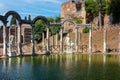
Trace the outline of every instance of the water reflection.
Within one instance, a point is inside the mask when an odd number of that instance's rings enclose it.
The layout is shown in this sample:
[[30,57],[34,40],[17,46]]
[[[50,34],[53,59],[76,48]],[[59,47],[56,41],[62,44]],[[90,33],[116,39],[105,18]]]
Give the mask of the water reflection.
[[37,80],[119,80],[120,78],[120,55],[114,55],[92,54],[89,55],[85,54],[61,54],[59,55],[54,55],[46,56],[46,55],[30,57],[20,57],[14,58],[0,59],[0,80]]
[[107,63],[106,62],[106,54],[103,54],[103,64]]

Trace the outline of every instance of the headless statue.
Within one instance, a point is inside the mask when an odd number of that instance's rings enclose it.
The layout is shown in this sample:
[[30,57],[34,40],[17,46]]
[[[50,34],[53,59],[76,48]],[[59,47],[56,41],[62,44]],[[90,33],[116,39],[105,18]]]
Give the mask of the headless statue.
[[12,35],[10,35],[9,45],[10,49],[10,51],[13,51],[14,40],[14,36]]

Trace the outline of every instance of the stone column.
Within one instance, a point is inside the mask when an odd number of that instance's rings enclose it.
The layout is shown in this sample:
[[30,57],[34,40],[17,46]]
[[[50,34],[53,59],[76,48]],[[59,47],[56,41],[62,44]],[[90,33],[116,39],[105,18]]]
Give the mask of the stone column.
[[54,47],[54,35],[52,35],[52,47]]
[[103,40],[104,38],[103,42],[104,40],[103,45],[103,53],[106,53],[106,28],[104,28],[104,33],[102,34],[104,34],[103,38],[104,36]]
[[56,33],[56,47],[58,44],[58,33]]
[[92,28],[90,24],[89,33],[89,46],[88,53],[90,53],[91,55],[92,51]]
[[61,27],[60,32],[60,53],[63,53],[63,27]]
[[78,27],[76,27],[75,32],[75,41],[76,53],[78,53]]
[[42,46],[43,50],[45,47],[44,44],[45,46],[44,39],[44,32],[42,32]]
[[3,57],[6,57],[7,55],[7,41],[6,28],[6,24],[8,23],[4,23],[3,26]]
[[19,23],[18,28],[18,53],[21,57],[22,55],[22,50],[21,37],[21,25],[23,24]]
[[32,55],[35,55],[35,48],[34,39],[34,34],[35,36],[34,31],[35,26],[34,25],[30,25],[32,26],[32,41],[31,39],[32,47]]
[[47,25],[47,33],[46,37],[47,35],[46,40],[46,45],[48,53],[49,51],[49,27]]

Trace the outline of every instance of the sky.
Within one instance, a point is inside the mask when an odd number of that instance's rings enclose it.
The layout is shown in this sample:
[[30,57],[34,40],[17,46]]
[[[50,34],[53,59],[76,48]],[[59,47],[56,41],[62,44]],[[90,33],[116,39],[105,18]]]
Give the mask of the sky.
[[69,0],[0,0],[0,15],[3,15],[8,11],[12,10],[18,12],[23,19],[25,16],[31,15],[31,18],[35,18],[33,17],[40,15],[48,17],[53,17],[60,16],[61,12],[61,5],[64,1],[65,2]]

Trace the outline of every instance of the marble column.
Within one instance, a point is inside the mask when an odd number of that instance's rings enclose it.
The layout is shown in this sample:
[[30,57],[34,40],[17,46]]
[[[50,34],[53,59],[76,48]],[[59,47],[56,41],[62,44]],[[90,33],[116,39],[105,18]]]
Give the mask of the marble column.
[[42,48],[44,49],[45,48],[44,37],[44,32],[42,32]]
[[75,32],[75,41],[76,53],[78,53],[78,27],[76,27]]
[[103,35],[104,33],[103,40],[104,38],[103,43],[103,53],[106,53],[106,28],[104,28],[104,32]]
[[6,24],[8,23],[3,23],[3,56],[6,57],[7,55],[7,39],[6,28]]
[[58,33],[56,33],[56,47],[58,44]]
[[31,39],[32,47],[32,55],[35,55],[35,49],[34,38],[34,34],[35,36],[34,30],[35,26],[34,25],[30,25],[32,26],[32,41]]
[[89,46],[88,53],[90,53],[91,55],[92,51],[92,28],[90,24],[89,33]]
[[21,37],[21,24],[22,26],[21,22],[18,26],[18,53],[21,57],[22,55],[22,50]]
[[60,53],[63,53],[63,27],[61,27],[60,32]]
[[46,37],[47,35],[46,40],[46,45],[48,53],[49,51],[49,27],[47,25],[47,33]]

